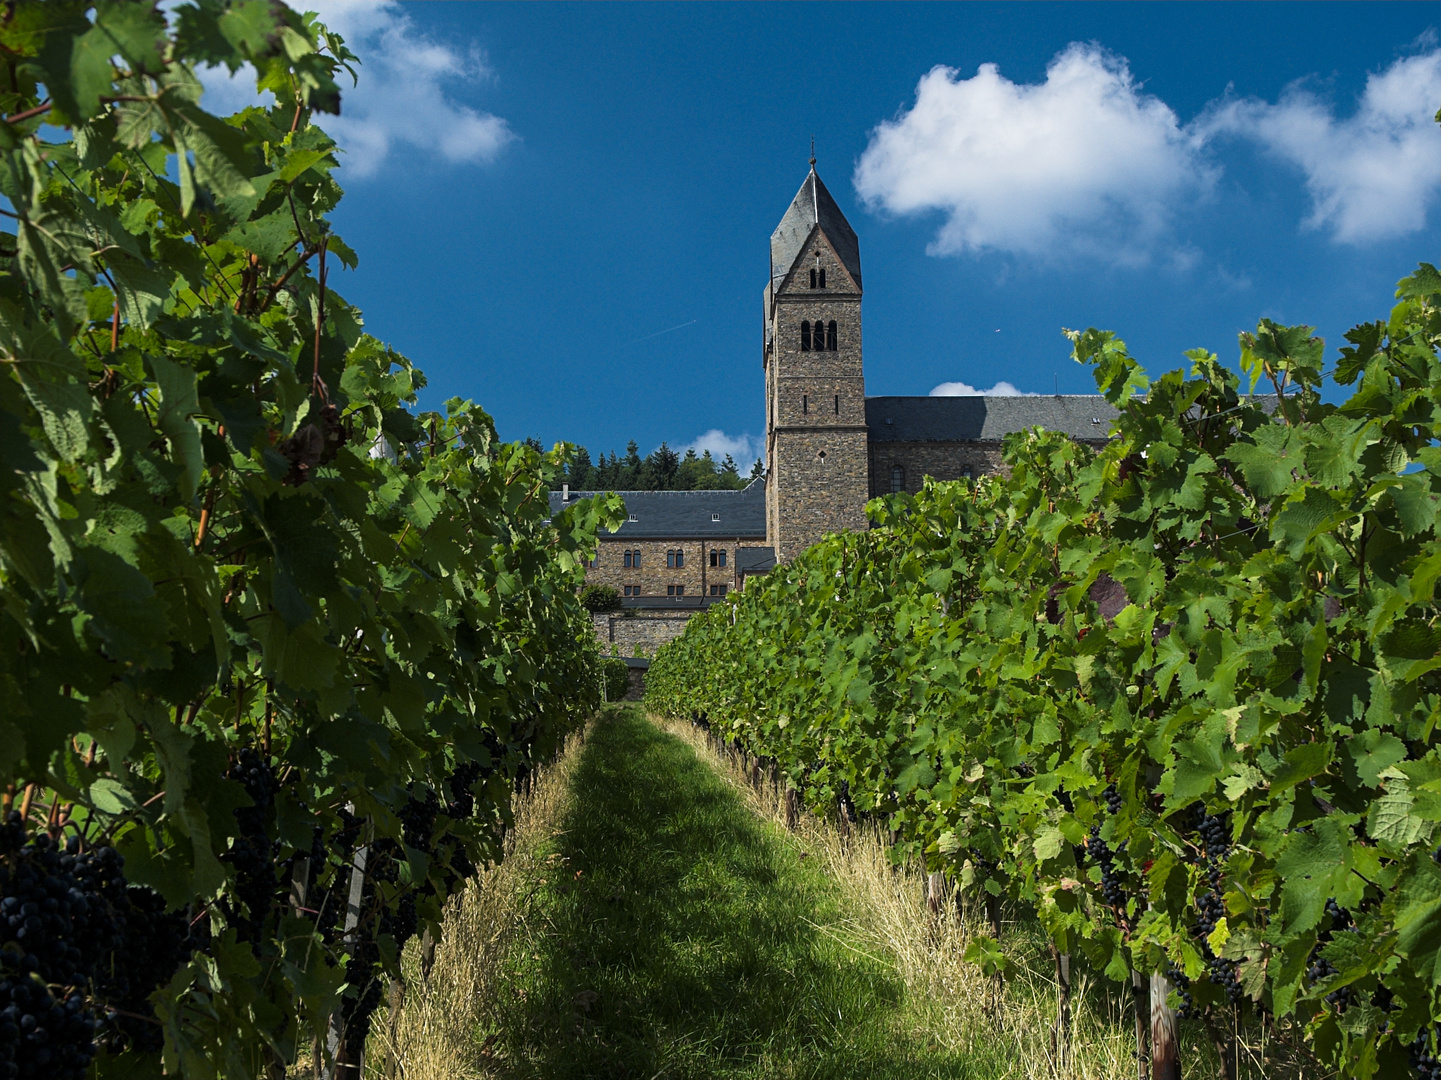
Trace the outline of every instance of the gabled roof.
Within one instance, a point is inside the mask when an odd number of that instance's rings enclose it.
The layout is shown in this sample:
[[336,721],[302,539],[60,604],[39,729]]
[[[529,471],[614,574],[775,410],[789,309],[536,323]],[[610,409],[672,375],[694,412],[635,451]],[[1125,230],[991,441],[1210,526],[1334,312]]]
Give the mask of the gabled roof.
[[867,397],[865,404],[869,440],[873,442],[899,442],[1000,441],[1006,434],[1038,426],[1084,440],[1103,440],[1109,437],[1111,423],[1118,411],[1101,395],[1019,395],[1015,396],[925,396]]
[[[756,479],[741,490],[669,491],[640,491],[618,492],[625,501],[629,518],[612,535],[627,539],[709,539],[762,538],[766,535],[764,480]],[[551,491],[549,505],[553,515],[563,510],[562,492]],[[589,491],[570,491],[571,500],[590,497],[597,493]]]
[[818,176],[812,163],[811,170],[771,238],[771,281],[776,281],[789,272],[808,241],[815,226],[819,225],[857,286],[861,288],[861,273],[858,239],[841,210]]

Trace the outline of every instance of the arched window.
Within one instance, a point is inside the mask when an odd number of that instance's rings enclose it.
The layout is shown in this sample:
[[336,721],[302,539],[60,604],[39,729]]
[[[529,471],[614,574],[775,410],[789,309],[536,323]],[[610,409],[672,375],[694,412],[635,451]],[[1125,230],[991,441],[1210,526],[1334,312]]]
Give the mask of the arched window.
[[675,568],[675,558],[676,554],[674,550],[667,550],[667,568]]
[[819,288],[824,289],[826,288],[826,273],[824,268],[819,269]]
[[810,271],[810,288],[814,289],[817,288],[817,270],[813,267]]
[[[633,566],[637,569],[641,567],[641,550],[637,549],[633,553]],[[639,595],[638,590],[636,595]]]
[[807,320],[803,320],[801,327],[801,351],[810,351],[812,343],[811,338],[811,323]]
[[675,553],[675,564],[676,568],[684,568],[684,553],[682,549],[677,549]]
[[827,348],[831,351],[836,351],[838,346],[837,325],[836,320],[830,320],[827,331]]
[[628,550],[624,552],[623,561],[624,568],[632,568],[632,552]]
[[900,493],[904,488],[904,470],[900,465],[894,465],[891,470],[891,493]]

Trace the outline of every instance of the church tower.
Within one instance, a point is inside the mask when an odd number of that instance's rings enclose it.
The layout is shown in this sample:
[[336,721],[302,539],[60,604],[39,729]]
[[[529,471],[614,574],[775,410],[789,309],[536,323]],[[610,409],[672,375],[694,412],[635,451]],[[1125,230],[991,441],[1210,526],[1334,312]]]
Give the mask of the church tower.
[[814,157],[810,171],[770,240],[770,279],[765,291],[764,365],[766,380],[767,540],[778,560],[786,563],[829,532],[868,528],[864,507],[870,493],[861,332],[861,271],[857,236],[816,172]]

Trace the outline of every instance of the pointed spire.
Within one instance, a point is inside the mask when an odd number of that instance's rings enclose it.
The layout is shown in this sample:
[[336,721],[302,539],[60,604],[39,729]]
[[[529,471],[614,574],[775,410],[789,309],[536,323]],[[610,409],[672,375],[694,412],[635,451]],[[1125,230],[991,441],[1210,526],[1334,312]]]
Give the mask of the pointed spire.
[[815,143],[814,134],[811,137],[811,147],[810,151],[809,164],[812,170],[814,170],[816,164],[815,147]]
[[810,170],[786,213],[771,236],[771,280],[777,280],[789,272],[816,226],[820,227],[857,285],[861,282],[859,247],[855,232],[817,174],[813,158]]

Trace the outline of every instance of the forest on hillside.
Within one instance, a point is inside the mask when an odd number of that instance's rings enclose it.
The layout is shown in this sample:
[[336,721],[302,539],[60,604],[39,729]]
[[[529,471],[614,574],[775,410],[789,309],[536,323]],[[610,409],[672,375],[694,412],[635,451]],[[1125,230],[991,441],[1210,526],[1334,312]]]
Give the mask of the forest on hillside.
[[[744,476],[730,453],[718,462],[707,449],[698,456],[692,447],[683,454],[664,443],[642,459],[636,441],[630,440],[624,457],[619,456],[614,450],[594,461],[586,447],[579,445],[564,474],[555,481],[555,491],[564,483],[575,491],[638,491],[739,490],[763,474],[763,462],[758,459]],[[542,453],[544,448],[538,438],[530,437],[525,442]]]

